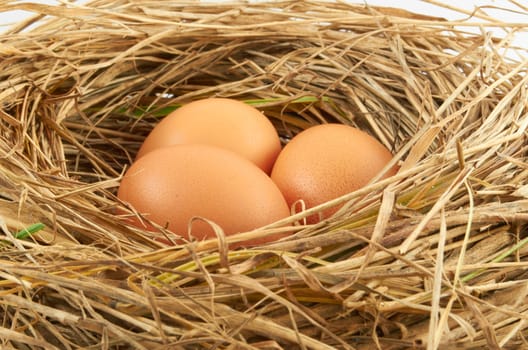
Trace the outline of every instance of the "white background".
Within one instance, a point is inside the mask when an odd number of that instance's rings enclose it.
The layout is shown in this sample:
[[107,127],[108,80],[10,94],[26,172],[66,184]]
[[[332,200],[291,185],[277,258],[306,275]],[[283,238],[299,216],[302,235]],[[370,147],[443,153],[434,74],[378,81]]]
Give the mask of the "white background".
[[[451,20],[462,20],[471,17],[469,14],[478,8],[481,14],[486,14],[495,19],[505,22],[526,24],[523,32],[518,32],[515,37],[514,41],[514,45],[524,48],[528,48],[528,0],[517,0],[513,1],[505,0],[429,0],[460,8],[468,11],[468,15],[419,0],[350,0],[351,2],[362,3],[373,5],[403,8],[414,12],[441,17]],[[0,13],[0,33],[12,24],[31,14],[23,11],[12,11]],[[496,27],[486,27],[484,30],[493,32],[495,36],[503,37],[504,32]],[[33,2],[45,4],[55,4],[59,0],[32,0]],[[473,17],[469,21],[483,23],[485,20]],[[467,28],[467,30],[474,31],[481,30],[478,28]],[[79,0],[78,3],[85,3],[89,0]],[[1,3],[8,0],[0,0]],[[17,2],[12,0],[8,2]],[[527,58],[522,56],[521,59]]]

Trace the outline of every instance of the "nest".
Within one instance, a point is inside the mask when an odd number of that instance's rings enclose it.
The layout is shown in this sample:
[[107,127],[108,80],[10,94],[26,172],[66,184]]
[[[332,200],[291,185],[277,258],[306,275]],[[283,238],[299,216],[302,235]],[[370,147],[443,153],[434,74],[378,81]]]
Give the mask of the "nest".
[[[400,9],[317,1],[288,1],[208,4],[188,1],[95,0],[85,5],[50,6],[15,2],[0,3],[0,12],[18,9],[32,11],[36,16],[17,24],[0,37],[0,224],[1,230],[0,289],[2,349],[356,349],[519,348],[527,345],[528,319],[528,141],[528,60],[511,58],[510,52],[526,58],[526,50],[511,46],[512,35],[527,26],[509,25],[481,14],[476,24],[413,14]],[[311,125],[329,122],[351,124],[368,132],[393,151],[398,174],[269,226],[225,238],[167,246],[152,238],[152,234],[128,225],[117,212],[140,215],[115,197],[120,179],[147,134],[162,117],[182,103],[214,95],[247,101],[262,110],[285,140]],[[250,249],[229,249],[229,243],[280,232],[286,222],[299,222],[310,213],[343,204],[334,217],[314,225],[297,224],[288,238]],[[480,24],[504,28],[504,39],[463,29]],[[170,236],[161,226],[156,234]]]

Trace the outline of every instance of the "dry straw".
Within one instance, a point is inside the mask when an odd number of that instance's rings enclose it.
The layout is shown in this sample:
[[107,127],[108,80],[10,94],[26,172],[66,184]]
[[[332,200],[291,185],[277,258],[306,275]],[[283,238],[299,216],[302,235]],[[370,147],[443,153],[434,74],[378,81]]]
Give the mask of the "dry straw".
[[[64,2],[60,7],[14,1],[1,1],[0,12],[23,8],[36,15],[0,35],[0,223],[1,231],[0,280],[0,348],[33,349],[430,349],[527,348],[528,316],[528,141],[528,64],[526,49],[509,46],[515,31],[526,30],[526,24],[506,24],[479,11],[463,14],[477,22],[449,22],[396,9],[318,1],[288,1],[209,4],[187,1],[95,0],[84,6]],[[327,122],[351,124],[368,131],[393,151],[401,169],[397,175],[318,207],[346,204],[333,218],[313,226],[295,225],[289,239],[253,249],[228,250],[228,243],[285,230],[281,223],[224,239],[170,247],[155,242],[148,233],[125,225],[116,214],[116,207],[130,215],[140,215],[114,198],[120,177],[148,132],[164,114],[182,103],[208,96],[230,97],[254,103],[273,121],[284,140],[311,125]],[[472,33],[468,28],[482,26],[504,28],[505,38]],[[299,213],[285,220],[301,222],[306,213]],[[512,1],[521,14],[528,9]],[[170,237],[161,227],[158,235]]]

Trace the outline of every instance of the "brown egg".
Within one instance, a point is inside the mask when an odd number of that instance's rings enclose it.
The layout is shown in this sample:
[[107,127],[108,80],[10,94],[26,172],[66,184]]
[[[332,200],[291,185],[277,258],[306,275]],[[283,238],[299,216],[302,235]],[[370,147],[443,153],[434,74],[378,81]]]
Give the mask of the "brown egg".
[[[211,220],[222,227],[226,235],[252,230],[289,216],[289,208],[282,194],[269,176],[251,162],[228,150],[206,145],[193,144],[171,146],[154,150],[145,155],[132,164],[122,179],[118,192],[118,198],[129,203],[139,212],[152,221],[186,238],[189,222],[192,217],[199,216]],[[198,239],[216,237],[212,228],[202,221],[195,221],[192,226],[192,236]],[[248,242],[248,246],[263,243],[266,239],[260,241]],[[153,227],[142,227],[149,230]],[[139,222],[134,223],[141,227]]]
[[257,109],[241,101],[224,98],[209,98],[192,102],[177,109],[162,120],[151,132],[145,140],[137,155],[138,159],[152,150],[170,145],[200,143],[228,149],[250,160],[258,166],[268,174],[270,173],[274,162],[281,149],[280,139],[272,123]]
[[[339,124],[323,124],[306,129],[294,137],[284,148],[276,160],[271,176],[284,195],[289,206],[302,199],[307,209],[354,191],[364,186],[385,167],[392,157],[391,153],[374,138],[362,131],[353,127]],[[336,212],[339,208],[332,208],[325,211],[322,216],[326,218]],[[319,222],[319,216],[313,215],[307,219],[309,223]],[[392,176],[398,170],[394,167],[385,176]]]

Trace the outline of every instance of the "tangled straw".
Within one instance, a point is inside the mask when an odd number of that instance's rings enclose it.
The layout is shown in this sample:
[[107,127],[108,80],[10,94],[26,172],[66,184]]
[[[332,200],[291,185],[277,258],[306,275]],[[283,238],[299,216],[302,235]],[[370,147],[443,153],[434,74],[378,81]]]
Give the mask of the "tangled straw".
[[[17,24],[0,37],[0,226],[4,243],[0,260],[1,340],[4,348],[51,349],[105,348],[244,349],[363,349],[518,348],[526,345],[527,320],[528,122],[528,59],[510,59],[510,51],[526,57],[526,49],[510,46],[511,36],[528,26],[521,23],[507,24],[475,11],[478,22],[452,21],[410,13],[400,9],[320,1],[245,2],[210,4],[192,1],[96,0],[82,6],[66,2],[56,6],[14,1],[0,3],[0,12],[18,9],[32,12],[36,16]],[[152,236],[171,237],[164,228],[152,234],[129,226],[119,217],[138,214],[114,196],[120,179],[147,133],[169,109],[205,96],[231,97],[256,104],[273,122],[284,141],[313,124],[335,122],[353,125],[369,132],[392,151],[401,171],[396,175],[269,226],[225,238],[225,245],[213,240],[166,247]],[[253,249],[228,249],[229,244],[285,230],[283,223],[303,222],[305,216],[338,204],[343,207],[330,219],[315,225],[294,225],[291,237]],[[503,39],[464,30],[482,25],[501,27],[507,33]]]

